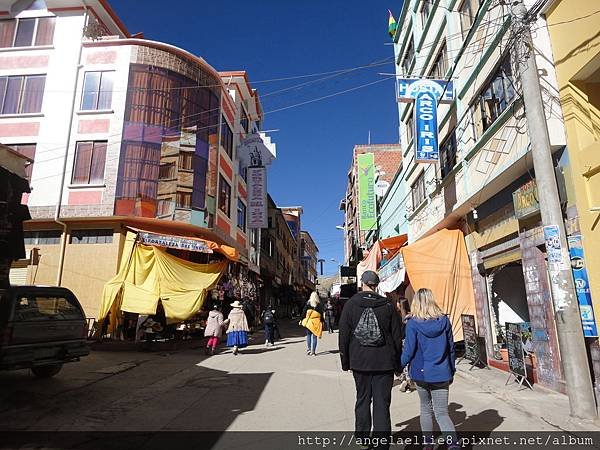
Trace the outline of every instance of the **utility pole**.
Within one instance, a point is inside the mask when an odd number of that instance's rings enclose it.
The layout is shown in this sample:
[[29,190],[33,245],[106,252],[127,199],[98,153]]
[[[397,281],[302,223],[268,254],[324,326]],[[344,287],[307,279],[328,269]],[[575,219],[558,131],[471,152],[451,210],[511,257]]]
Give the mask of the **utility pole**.
[[597,413],[594,392],[589,367],[579,308],[572,273],[563,215],[561,210],[553,163],[545,114],[543,107],[539,77],[527,15],[527,10],[521,0],[515,0],[512,4],[512,16],[515,28],[518,32],[516,57],[521,79],[524,103],[538,192],[541,216],[544,228],[548,258],[548,269],[554,306],[560,351],[570,406],[570,412],[572,416],[585,419],[596,419]]

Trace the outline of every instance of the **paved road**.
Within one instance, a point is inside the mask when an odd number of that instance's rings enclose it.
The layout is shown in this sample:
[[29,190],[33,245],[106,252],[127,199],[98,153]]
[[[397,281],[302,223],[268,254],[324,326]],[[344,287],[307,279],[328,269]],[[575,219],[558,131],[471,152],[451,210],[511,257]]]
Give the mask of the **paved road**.
[[[342,372],[337,351],[337,334],[324,334],[314,357],[305,355],[305,340],[298,327],[289,324],[284,330],[284,338],[275,348],[266,348],[258,335],[251,346],[236,357],[226,350],[216,356],[206,357],[200,348],[157,353],[97,351],[80,362],[66,365],[60,374],[49,380],[36,380],[26,371],[0,372],[0,426],[1,430],[98,431],[195,431],[300,430],[323,431],[353,429],[354,386],[351,374]],[[540,419],[526,414],[464,378],[457,377],[450,396],[452,417],[460,430],[548,430],[553,428]],[[419,430],[417,393],[402,393],[395,387],[393,394],[392,422],[395,431],[415,431]]]

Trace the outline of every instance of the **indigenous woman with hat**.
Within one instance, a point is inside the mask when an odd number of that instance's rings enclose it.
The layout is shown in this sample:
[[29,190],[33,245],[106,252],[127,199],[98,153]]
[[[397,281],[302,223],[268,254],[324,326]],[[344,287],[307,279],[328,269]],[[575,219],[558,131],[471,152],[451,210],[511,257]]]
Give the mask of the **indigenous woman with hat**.
[[232,309],[228,316],[227,323],[228,321],[227,336],[227,347],[233,347],[233,354],[237,355],[240,348],[246,347],[248,344],[248,334],[249,328],[247,320],[243,310],[243,305],[237,300],[231,304]]

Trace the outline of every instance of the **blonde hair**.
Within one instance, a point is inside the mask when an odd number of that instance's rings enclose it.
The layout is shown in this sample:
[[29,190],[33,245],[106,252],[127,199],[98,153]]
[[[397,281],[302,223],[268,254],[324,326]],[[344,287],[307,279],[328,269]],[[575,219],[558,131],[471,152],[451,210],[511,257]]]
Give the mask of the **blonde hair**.
[[320,303],[320,299],[316,291],[313,291],[310,296],[309,298],[309,302],[310,306],[315,307]]
[[445,315],[435,301],[432,291],[426,288],[421,288],[416,293],[412,301],[411,308],[412,317],[423,319],[433,319]]

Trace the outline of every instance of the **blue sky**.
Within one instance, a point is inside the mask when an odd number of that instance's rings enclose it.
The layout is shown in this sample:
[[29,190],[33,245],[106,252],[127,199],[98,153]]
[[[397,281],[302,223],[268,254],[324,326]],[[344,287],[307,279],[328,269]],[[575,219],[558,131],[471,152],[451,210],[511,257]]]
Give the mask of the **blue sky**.
[[[287,0],[231,0],[227,2],[145,0],[142,4],[128,0],[110,0],[111,4],[132,33],[143,31],[146,38],[170,43],[202,57],[217,70],[246,70],[253,87],[259,90],[266,115],[263,130],[280,129],[270,134],[277,145],[278,157],[269,171],[269,191],[279,206],[303,205],[304,209],[303,228],[311,232],[320,249],[320,257],[326,259],[325,273],[335,273],[338,266],[329,259],[343,260],[342,232],[334,228],[344,221],[338,204],[344,194],[353,145],[366,143],[370,130],[372,143],[397,143],[397,108],[394,99],[394,80],[379,73],[394,73],[392,42],[387,33],[388,7],[397,17],[402,5],[402,0],[307,0],[302,2]],[[264,80],[335,71],[367,65],[376,61],[380,63],[371,67],[342,73],[274,82],[258,82]],[[300,106],[292,106],[377,81],[381,82]],[[274,93],[280,89],[292,88],[284,92]]]

